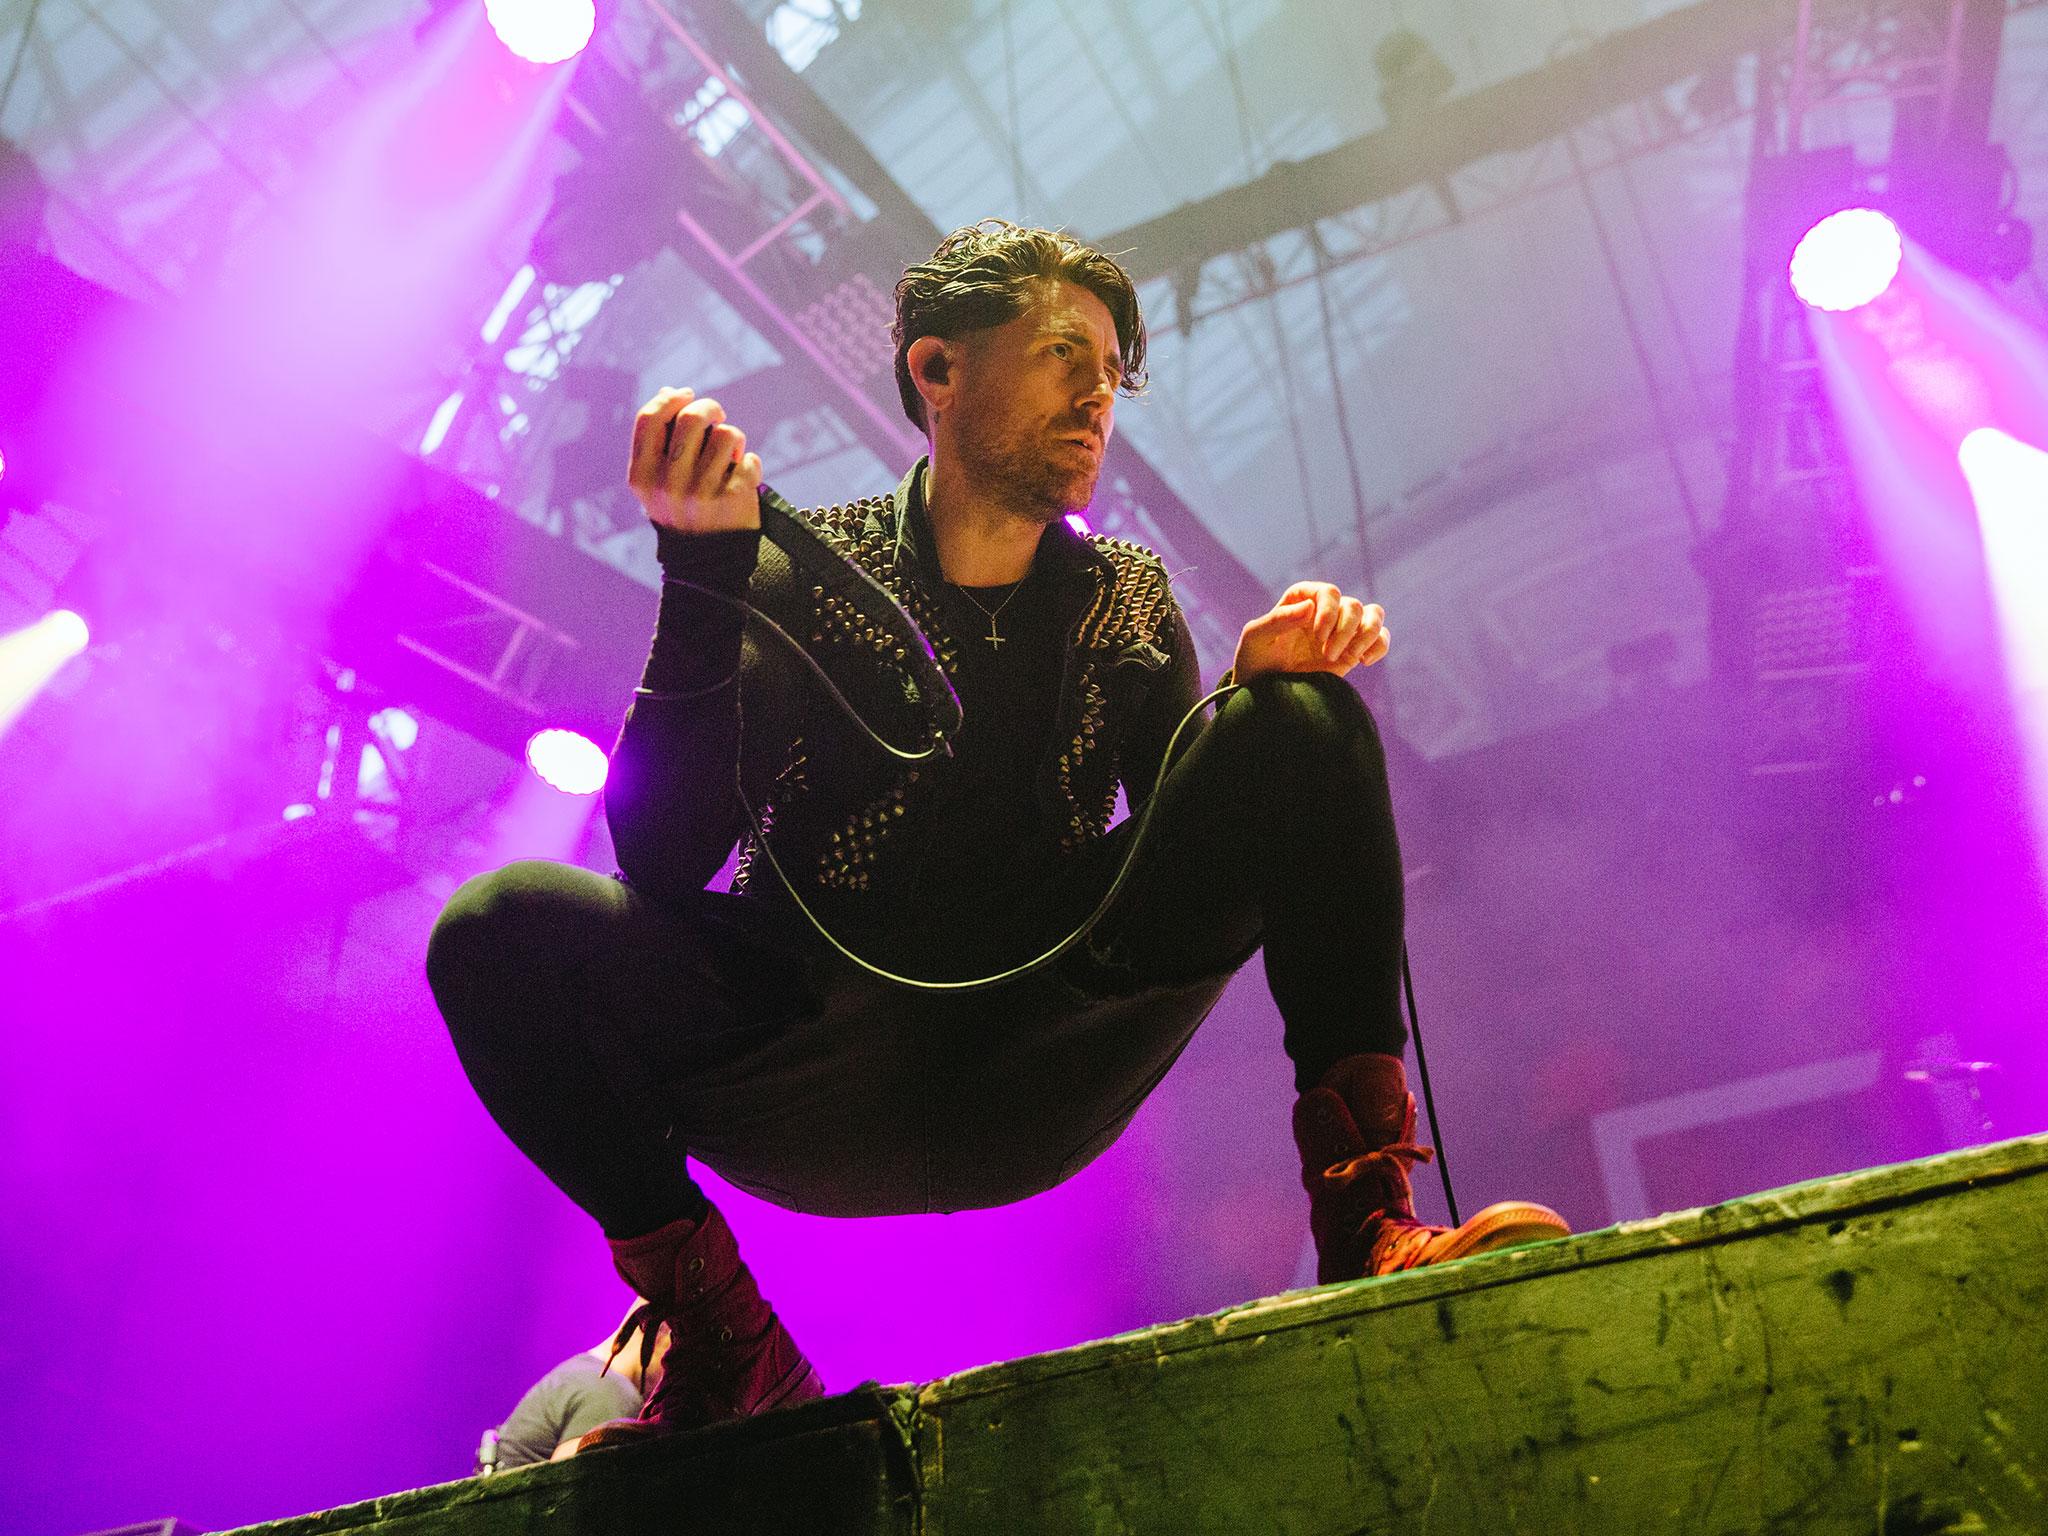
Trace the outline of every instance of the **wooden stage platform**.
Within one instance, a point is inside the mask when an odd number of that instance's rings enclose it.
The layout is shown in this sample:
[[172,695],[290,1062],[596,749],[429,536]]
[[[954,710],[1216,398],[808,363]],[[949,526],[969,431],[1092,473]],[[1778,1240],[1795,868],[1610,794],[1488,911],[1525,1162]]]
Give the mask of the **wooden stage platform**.
[[247,1529],[275,1536],[681,1535],[685,1533],[1160,1533],[1432,1533],[1857,1533],[1862,1536],[2048,1532],[2048,1135],[1846,1175],[1406,1275],[1292,1293],[1221,1313],[907,1387],[876,1388],[663,1443],[422,1490]]

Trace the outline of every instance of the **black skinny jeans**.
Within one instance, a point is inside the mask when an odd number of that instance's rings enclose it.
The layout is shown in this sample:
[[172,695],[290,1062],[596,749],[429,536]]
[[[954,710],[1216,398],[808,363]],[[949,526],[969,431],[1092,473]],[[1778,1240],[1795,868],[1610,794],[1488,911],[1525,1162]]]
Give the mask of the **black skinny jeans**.
[[[1069,1177],[1109,1145],[1177,1057],[1234,972],[1260,947],[1300,1089],[1353,1052],[1401,1052],[1402,876],[1381,744],[1369,711],[1348,684],[1324,674],[1263,676],[1229,697],[1169,771],[1129,881],[1087,940],[1051,966],[999,986],[962,993],[915,992],[875,978],[831,952],[791,907],[707,891],[680,908],[653,905],[622,882],[569,866],[526,861],[466,882],[440,916],[429,947],[427,973],[465,1071],[486,1107],[516,1145],[614,1238],[639,1235],[700,1207],[685,1152],[774,1203],[827,1215],[867,1215],[987,1207],[1026,1198]],[[1017,908],[1018,929],[1051,943],[1081,921],[1106,891],[1136,823],[1128,818]]]

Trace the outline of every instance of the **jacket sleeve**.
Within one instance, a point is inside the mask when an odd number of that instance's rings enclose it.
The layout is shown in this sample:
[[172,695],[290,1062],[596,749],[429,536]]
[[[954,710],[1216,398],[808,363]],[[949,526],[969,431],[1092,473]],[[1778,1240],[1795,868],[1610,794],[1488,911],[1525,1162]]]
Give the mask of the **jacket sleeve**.
[[[1152,792],[1171,736],[1201,695],[1200,663],[1190,629],[1176,602],[1171,611],[1171,651],[1166,663],[1153,677],[1127,741],[1119,772],[1131,813],[1140,810]],[[1175,757],[1178,762],[1207,723],[1199,719],[1190,722],[1182,733]]]
[[761,537],[753,529],[694,535],[658,529],[658,553],[665,579],[648,663],[611,755],[604,807],[621,871],[633,886],[654,901],[672,901],[704,887],[721,867],[741,834],[745,817],[735,795],[741,742],[741,676],[745,612],[675,581],[684,579],[732,597],[755,601],[750,584],[760,558]]

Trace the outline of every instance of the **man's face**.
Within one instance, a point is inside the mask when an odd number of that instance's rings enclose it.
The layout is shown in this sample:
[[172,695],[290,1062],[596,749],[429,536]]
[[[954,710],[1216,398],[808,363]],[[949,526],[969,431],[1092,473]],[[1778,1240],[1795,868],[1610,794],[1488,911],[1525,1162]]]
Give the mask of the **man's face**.
[[962,338],[963,363],[955,424],[955,440],[965,469],[1022,515],[1047,523],[1090,504],[1113,426],[1114,395],[1121,378],[1121,361],[1114,321],[1103,300],[1079,285],[1061,281],[1042,283],[1027,310],[1009,322]]

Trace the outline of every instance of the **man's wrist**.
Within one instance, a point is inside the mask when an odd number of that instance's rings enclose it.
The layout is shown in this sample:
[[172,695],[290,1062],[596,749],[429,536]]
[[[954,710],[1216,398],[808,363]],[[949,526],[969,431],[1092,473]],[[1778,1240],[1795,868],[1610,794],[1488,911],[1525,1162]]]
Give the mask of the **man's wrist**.
[[657,527],[663,585],[655,636],[641,681],[639,697],[662,702],[706,698],[726,687],[738,668],[745,615],[743,607],[759,557],[760,534],[753,530],[730,530],[707,534],[681,534]]
[[656,524],[656,550],[659,563],[665,575],[683,577],[706,586],[723,586],[736,591],[744,586],[758,562],[761,533],[758,528],[689,533]]

